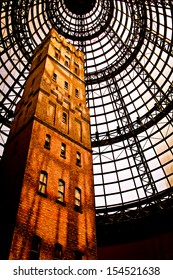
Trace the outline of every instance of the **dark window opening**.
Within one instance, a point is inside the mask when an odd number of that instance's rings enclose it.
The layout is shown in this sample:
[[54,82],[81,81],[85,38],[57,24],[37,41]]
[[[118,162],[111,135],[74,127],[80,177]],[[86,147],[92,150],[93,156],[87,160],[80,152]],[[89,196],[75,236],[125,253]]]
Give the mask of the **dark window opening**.
[[50,145],[51,137],[49,134],[46,134],[45,142],[44,147],[48,149],[50,149]]
[[67,115],[64,111],[62,117],[62,122],[65,123],[67,123]]
[[57,75],[58,74],[54,73],[53,74],[52,80],[55,81],[57,80]]
[[66,89],[67,91],[68,87],[68,82],[66,80],[64,83],[64,89]]
[[60,53],[59,52],[55,52],[55,59],[59,60],[60,56]]
[[66,49],[66,53],[69,53],[70,52],[70,48],[68,46]]
[[79,97],[79,93],[78,89],[75,89],[75,95],[78,99]]
[[85,255],[80,251],[76,250],[75,253],[75,260],[82,260],[83,259],[83,255]]
[[62,245],[58,243],[55,243],[54,250],[54,260],[61,260],[62,258]]
[[75,67],[75,74],[79,75],[78,74],[78,68]]
[[65,66],[68,67],[69,67],[70,61],[71,60],[67,57],[65,57]]
[[41,238],[39,236],[35,235],[34,234],[31,247],[30,256],[30,260],[39,260],[40,251],[41,243]]
[[76,62],[75,65],[74,71],[77,76],[79,73],[79,66]]
[[66,59],[65,61],[65,66],[68,67],[69,67],[69,63]]

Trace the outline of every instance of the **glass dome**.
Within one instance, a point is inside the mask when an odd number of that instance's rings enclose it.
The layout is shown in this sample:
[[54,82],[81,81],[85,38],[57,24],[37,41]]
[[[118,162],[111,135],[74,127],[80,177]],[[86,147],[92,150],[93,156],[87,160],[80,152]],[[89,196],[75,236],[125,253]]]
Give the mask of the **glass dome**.
[[0,148],[1,156],[7,139],[15,105],[20,100],[28,73],[34,50],[41,42],[52,27],[56,28],[58,32],[83,51],[85,55],[85,76],[87,100],[91,118],[91,136],[93,151],[93,162],[95,197],[96,211],[97,215],[102,216],[120,213],[129,213],[133,210],[145,211],[148,206],[156,205],[162,210],[172,197],[173,173],[173,130],[172,126],[173,108],[173,8],[172,0],[105,0],[88,1],[88,5],[83,5],[84,1],[74,1],[76,5],[83,7],[81,12],[72,6],[69,1],[61,0],[23,0],[13,1],[7,0],[0,3],[1,14],[0,43],[1,58],[0,71],[1,78],[0,83],[1,92],[0,99],[1,122],[0,127]]

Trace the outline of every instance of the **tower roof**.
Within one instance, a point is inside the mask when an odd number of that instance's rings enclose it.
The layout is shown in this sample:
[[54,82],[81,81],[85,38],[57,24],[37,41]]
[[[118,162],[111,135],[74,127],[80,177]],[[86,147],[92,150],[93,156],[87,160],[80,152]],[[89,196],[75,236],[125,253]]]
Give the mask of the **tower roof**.
[[84,54],[80,49],[75,47],[70,40],[66,39],[65,37],[58,33],[56,29],[52,27],[42,42],[38,45],[34,51],[34,53],[37,53],[40,49],[46,42],[47,40],[54,39],[56,43],[57,42],[61,44],[65,47],[67,48],[78,57],[80,57],[81,60],[84,61]]

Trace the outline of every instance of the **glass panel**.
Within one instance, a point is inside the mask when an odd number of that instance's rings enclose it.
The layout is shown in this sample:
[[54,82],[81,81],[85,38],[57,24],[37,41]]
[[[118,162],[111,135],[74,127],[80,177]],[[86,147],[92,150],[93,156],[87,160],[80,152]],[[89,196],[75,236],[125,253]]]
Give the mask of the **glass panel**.
[[63,193],[59,192],[58,193],[58,200],[62,202],[64,201],[64,197]]
[[40,192],[44,194],[45,194],[46,189],[46,185],[40,182],[39,187],[39,192]]

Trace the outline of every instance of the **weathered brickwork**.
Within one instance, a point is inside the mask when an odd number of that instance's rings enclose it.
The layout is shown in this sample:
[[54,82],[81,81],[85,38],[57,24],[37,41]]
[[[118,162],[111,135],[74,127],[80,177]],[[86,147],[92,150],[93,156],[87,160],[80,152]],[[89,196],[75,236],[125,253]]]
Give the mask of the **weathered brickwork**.
[[[18,205],[9,258],[14,259],[30,259],[33,236],[37,234],[41,239],[39,259],[54,259],[54,248],[56,242],[62,246],[62,259],[76,259],[75,251],[79,251],[84,259],[96,259],[96,243],[94,197],[92,165],[92,158],[90,138],[90,122],[89,111],[86,105],[84,75],[84,58],[83,53],[77,50],[53,29],[48,35],[43,42],[36,50],[28,79],[26,83],[24,94],[16,109],[15,118],[12,126],[8,144],[4,156],[4,164],[11,156],[13,160],[8,168],[12,168],[12,176],[7,182],[15,195],[18,184]],[[39,192],[40,171],[46,172],[47,176],[46,190],[44,194]],[[58,201],[58,188],[59,180],[65,182],[64,201]],[[75,207],[75,188],[80,189],[80,199],[81,207]],[[17,169],[19,174],[17,182],[12,183]],[[49,135],[50,144],[45,147],[46,136]],[[62,144],[65,145],[65,155],[62,156]],[[77,154],[81,156],[77,163]]]

